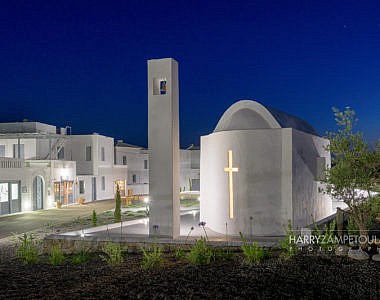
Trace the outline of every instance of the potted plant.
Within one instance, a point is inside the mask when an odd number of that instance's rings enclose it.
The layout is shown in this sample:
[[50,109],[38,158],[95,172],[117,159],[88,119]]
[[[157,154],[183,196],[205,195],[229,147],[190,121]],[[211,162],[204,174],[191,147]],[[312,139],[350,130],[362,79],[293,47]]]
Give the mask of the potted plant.
[[85,198],[83,197],[79,197],[78,200],[78,204],[83,205],[85,201]]

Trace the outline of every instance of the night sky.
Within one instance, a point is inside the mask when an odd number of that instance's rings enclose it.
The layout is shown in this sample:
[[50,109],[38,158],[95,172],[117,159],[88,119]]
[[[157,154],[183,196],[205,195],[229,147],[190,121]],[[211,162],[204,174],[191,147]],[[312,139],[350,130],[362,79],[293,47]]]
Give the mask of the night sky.
[[237,100],[251,99],[305,119],[315,127],[320,134],[336,129],[332,110],[333,106],[343,109],[348,105],[355,110],[359,119],[359,128],[371,143],[379,138],[380,118],[380,1],[374,1],[192,1],[81,1],[24,1],[0,1],[0,122],[11,122],[26,119],[43,122],[62,127],[71,125],[73,134],[98,133],[143,146],[147,145],[147,59],[173,57],[179,62],[180,84],[180,136],[182,148],[192,143],[199,145],[199,137],[212,131],[225,110]]

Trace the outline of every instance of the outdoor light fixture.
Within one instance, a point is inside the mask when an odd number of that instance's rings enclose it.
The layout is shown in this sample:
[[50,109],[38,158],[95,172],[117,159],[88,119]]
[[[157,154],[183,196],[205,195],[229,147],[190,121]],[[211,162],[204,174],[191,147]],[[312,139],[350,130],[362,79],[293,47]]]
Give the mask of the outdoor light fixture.
[[149,203],[149,197],[144,197],[143,202],[145,203]]

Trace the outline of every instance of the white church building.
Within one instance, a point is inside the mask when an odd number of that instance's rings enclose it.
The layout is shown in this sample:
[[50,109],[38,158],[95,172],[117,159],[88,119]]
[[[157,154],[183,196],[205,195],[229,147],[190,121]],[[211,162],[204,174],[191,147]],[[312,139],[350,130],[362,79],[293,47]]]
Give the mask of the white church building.
[[295,228],[300,228],[319,220],[332,214],[332,203],[330,198],[319,191],[321,185],[320,181],[324,168],[330,165],[330,153],[325,148],[329,141],[321,138],[307,122],[291,115],[266,107],[255,101],[245,100],[236,103],[226,110],[212,133],[201,137],[200,186],[201,193],[200,220],[206,222],[206,226],[217,232],[225,233],[227,225],[228,233],[238,236],[239,232],[258,236],[283,235],[283,226],[290,220]]

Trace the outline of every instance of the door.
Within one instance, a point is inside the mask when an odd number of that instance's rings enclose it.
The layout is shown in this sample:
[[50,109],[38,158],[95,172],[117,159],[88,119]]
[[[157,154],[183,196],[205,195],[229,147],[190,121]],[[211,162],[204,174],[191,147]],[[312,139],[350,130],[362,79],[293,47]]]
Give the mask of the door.
[[36,176],[33,183],[34,189],[33,195],[34,199],[33,204],[33,210],[39,210],[43,209],[43,181],[41,176]]
[[92,201],[95,201],[97,199],[96,190],[96,177],[92,177]]
[[4,182],[0,183],[0,215],[8,214],[13,213],[20,212],[21,210],[21,205],[20,186],[20,182]]
[[11,209],[11,213],[21,212],[21,204],[20,187],[20,183],[18,182],[12,182],[11,184],[10,182],[10,187],[11,195],[10,193]]
[[63,181],[62,184],[62,188],[63,202],[61,202],[65,205],[68,205],[73,203],[73,182],[71,181]]

